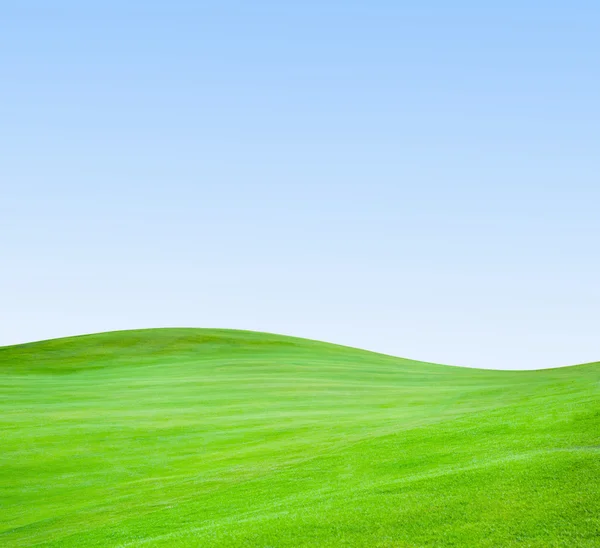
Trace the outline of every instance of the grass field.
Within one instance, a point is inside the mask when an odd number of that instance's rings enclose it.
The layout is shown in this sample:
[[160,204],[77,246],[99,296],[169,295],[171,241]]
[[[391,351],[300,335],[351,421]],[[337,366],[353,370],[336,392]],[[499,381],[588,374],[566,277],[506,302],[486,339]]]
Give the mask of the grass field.
[[476,546],[495,547],[600,547],[600,363],[531,372],[487,371],[428,364],[313,341],[241,331],[186,329],[160,329],[99,334],[0,348],[0,546],[54,546],[361,547]]

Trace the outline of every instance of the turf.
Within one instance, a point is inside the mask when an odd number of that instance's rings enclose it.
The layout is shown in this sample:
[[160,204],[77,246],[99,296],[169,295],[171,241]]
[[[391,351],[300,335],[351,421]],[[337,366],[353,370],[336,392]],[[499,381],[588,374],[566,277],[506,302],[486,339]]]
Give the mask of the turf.
[[266,334],[224,330],[164,329],[106,333],[0,348],[0,546],[46,546],[371,547],[463,546],[508,547],[600,547],[600,363],[530,372],[487,371],[422,363],[319,342]]

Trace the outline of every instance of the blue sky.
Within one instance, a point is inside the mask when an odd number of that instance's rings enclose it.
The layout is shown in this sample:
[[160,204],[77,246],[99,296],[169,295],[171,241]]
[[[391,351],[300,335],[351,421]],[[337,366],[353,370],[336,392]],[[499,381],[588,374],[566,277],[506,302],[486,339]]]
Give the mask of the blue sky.
[[227,327],[262,330],[327,340],[414,358],[461,365],[502,368],[550,367],[600,359],[600,214],[600,72],[600,5],[596,2],[403,2],[375,0],[368,2],[135,2],[5,2],[2,8],[0,43],[0,148],[1,344],[113,329],[167,326]]

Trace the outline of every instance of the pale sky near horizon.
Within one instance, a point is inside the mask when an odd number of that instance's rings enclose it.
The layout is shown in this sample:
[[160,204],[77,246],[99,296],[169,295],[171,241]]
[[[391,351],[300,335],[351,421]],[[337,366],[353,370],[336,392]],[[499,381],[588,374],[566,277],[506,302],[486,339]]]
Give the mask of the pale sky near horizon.
[[342,1],[270,2],[108,2],[4,2],[0,8],[0,250],[0,345],[107,330],[169,326],[241,328],[309,337],[427,361],[479,367],[520,369],[558,366],[600,360],[600,70],[600,5],[596,2],[452,2]]

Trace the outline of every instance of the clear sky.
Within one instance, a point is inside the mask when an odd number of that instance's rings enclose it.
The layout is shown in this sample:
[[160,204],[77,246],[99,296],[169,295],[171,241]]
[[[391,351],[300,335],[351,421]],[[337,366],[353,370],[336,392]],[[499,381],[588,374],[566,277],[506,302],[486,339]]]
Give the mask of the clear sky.
[[305,336],[428,361],[494,368],[538,368],[600,360],[600,4],[596,1],[458,1],[148,2],[39,2],[5,1],[0,9],[0,345],[104,330],[168,326],[229,327]]

